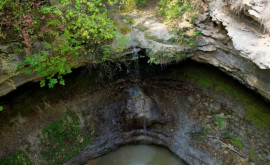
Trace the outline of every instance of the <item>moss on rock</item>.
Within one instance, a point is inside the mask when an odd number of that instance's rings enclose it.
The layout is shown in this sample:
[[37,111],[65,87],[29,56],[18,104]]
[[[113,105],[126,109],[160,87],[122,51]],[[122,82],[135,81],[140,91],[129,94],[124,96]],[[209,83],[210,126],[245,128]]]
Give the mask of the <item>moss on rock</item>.
[[173,76],[177,76],[179,72],[183,72],[186,80],[196,84],[201,88],[211,88],[218,94],[225,94],[231,96],[243,106],[246,111],[245,116],[246,119],[253,122],[258,128],[262,129],[266,128],[270,128],[270,109],[267,103],[265,102],[253,92],[249,91],[246,87],[235,81],[232,81],[232,77],[224,76],[224,74],[220,74],[220,71],[214,70],[211,68],[202,67],[200,65],[196,66],[189,66],[183,67],[182,71],[173,71],[172,74]]

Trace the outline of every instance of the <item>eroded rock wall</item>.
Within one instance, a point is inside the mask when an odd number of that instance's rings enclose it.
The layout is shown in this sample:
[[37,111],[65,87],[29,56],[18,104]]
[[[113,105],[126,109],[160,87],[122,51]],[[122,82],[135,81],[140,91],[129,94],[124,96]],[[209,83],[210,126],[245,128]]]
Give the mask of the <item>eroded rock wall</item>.
[[[262,27],[256,23],[251,22],[253,17],[246,17],[249,15],[240,15],[230,14],[230,10],[233,4],[226,6],[228,4],[214,1],[209,3],[207,15],[211,20],[208,24],[206,20],[196,24],[198,29],[202,31],[203,38],[202,38],[201,42],[205,42],[215,48],[216,50],[207,52],[203,51],[198,52],[191,58],[200,62],[208,63],[217,67],[235,78],[252,89],[256,91],[268,99],[270,98],[270,87],[269,85],[270,81],[269,77],[270,71],[269,69],[270,65],[270,36],[266,33],[264,33]],[[248,11],[261,7],[262,3],[252,3]],[[262,14],[264,10],[262,9],[260,13]],[[211,26],[211,21],[213,22]]]

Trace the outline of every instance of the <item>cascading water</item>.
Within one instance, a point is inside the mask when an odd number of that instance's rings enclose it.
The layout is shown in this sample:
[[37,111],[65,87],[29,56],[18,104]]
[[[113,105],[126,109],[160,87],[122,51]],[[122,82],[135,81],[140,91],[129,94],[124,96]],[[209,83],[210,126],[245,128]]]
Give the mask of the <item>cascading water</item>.
[[[133,77],[136,83],[136,87],[134,88],[132,88],[132,94],[136,99],[136,104],[141,111],[142,125],[142,127],[145,133],[146,129],[146,124],[147,126],[146,119],[146,113],[144,107],[146,105],[142,105],[145,103],[141,100],[143,99],[140,92],[141,90],[137,83],[140,78],[139,58],[139,53],[137,53],[141,50],[138,48],[135,47],[137,46],[133,46],[132,61],[133,59],[134,65]],[[131,45],[136,45],[134,44],[133,44]]]
[[[137,81],[140,77],[139,61],[139,53],[138,55],[139,49],[137,49],[134,45],[133,48],[133,52],[134,68],[135,80]],[[145,133],[146,130],[146,112],[142,112],[143,116],[142,115],[143,119],[143,129]],[[140,96],[141,98],[141,96],[139,92],[140,91],[134,91],[135,94],[139,102],[141,100]],[[144,111],[143,104],[143,102],[140,102],[141,103],[140,106],[139,106],[142,111]],[[141,88],[137,88],[135,89],[139,89]]]
[[137,81],[140,77],[139,62],[139,54],[138,53],[140,49],[137,49],[134,45],[133,48],[133,52],[132,57],[133,55],[132,60],[134,60],[134,72],[135,78]]

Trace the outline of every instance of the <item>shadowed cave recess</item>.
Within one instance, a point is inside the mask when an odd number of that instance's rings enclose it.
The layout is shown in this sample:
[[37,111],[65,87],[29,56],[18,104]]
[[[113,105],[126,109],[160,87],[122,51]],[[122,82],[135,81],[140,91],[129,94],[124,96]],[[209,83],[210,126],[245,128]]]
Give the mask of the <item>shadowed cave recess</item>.
[[[126,164],[138,163],[147,164],[158,162],[181,164],[228,164],[265,163],[269,162],[269,146],[270,108],[269,103],[260,96],[216,68],[211,66],[188,60],[168,65],[161,65],[149,64],[144,49],[134,48],[140,50],[127,56],[126,62],[119,64],[108,62],[96,65],[90,65],[78,68],[71,74],[66,76],[66,87],[56,86],[52,89],[40,88],[38,83],[29,83],[22,86],[13,92],[1,98],[0,102],[7,110],[0,112],[0,126],[1,164],[9,161],[41,164],[101,164],[115,157],[120,159],[126,157]],[[136,155],[143,152],[148,153],[140,156]],[[136,144],[145,144],[136,148]],[[164,160],[156,159],[164,156]],[[155,146],[162,146],[161,150]],[[155,145],[153,149],[149,145]]]

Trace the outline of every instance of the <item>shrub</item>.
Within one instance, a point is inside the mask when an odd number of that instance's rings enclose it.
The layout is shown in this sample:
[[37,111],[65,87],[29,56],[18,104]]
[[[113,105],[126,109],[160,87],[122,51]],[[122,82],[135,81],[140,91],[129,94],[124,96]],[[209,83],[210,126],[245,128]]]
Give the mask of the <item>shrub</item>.
[[145,7],[147,5],[148,1],[149,0],[135,0],[135,4],[136,2],[137,7],[142,8],[140,7]]
[[159,11],[159,15],[164,16],[167,18],[165,19],[171,20],[176,18],[181,17],[186,13],[189,18],[190,16],[190,20],[194,20],[195,16],[196,18],[199,10],[199,5],[198,0],[161,0],[159,3],[160,10]]
[[[30,66],[30,69],[26,69],[26,73],[38,73],[47,78],[41,81],[41,86],[45,86],[48,80],[49,87],[53,87],[57,83],[64,85],[63,75],[70,73],[73,59],[71,58],[83,54],[92,54],[101,45],[113,39],[115,29],[116,29],[108,15],[107,9],[104,3],[99,0],[94,0],[90,1],[86,0],[79,1],[67,0],[59,0],[53,1],[54,4],[49,3],[49,1],[33,0],[26,1],[12,0],[5,0],[0,3],[0,20],[2,24],[0,24],[0,37],[7,41],[7,36],[13,40],[17,40],[22,43],[26,56],[24,63],[19,67]],[[41,41],[46,44],[43,51],[35,53],[32,52],[33,46],[36,41]],[[12,36],[8,34],[13,34]]]

